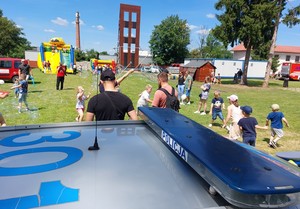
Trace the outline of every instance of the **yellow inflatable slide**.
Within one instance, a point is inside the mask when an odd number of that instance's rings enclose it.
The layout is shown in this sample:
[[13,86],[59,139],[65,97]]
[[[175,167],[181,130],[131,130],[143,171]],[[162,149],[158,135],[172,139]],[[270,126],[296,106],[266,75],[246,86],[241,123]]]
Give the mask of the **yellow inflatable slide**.
[[75,64],[75,55],[74,48],[70,45],[65,43],[63,39],[58,37],[54,37],[56,38],[51,38],[49,42],[43,42],[40,47],[40,51],[38,55],[38,62],[37,62],[39,69],[41,69],[44,73],[49,74],[56,74],[57,72],[57,65],[58,67],[60,62],[61,63],[66,66],[66,69],[67,73],[74,73],[73,67]]

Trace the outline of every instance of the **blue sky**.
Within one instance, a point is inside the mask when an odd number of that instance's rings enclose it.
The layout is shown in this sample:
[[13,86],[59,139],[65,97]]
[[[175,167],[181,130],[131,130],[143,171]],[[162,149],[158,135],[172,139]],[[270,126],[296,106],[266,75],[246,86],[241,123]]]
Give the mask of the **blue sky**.
[[[191,30],[191,42],[188,49],[199,47],[199,36],[219,24],[215,16],[217,12],[214,7],[217,0],[136,0],[126,0],[122,1],[116,0],[109,0],[105,1],[101,0],[0,0],[1,6],[4,16],[13,21],[20,27],[23,28],[26,38],[31,42],[33,46],[39,46],[41,42],[47,42],[53,37],[62,37],[66,43],[75,46],[76,37],[75,32],[75,13],[79,10],[81,23],[80,29],[81,35],[81,48],[84,50],[94,49],[98,51],[106,51],[111,54],[113,54],[117,45],[118,33],[118,23],[120,3],[141,6],[141,31],[140,46],[142,50],[149,50],[149,40],[155,25],[159,25],[161,21],[172,15],[177,15],[182,19],[187,20]],[[300,46],[300,26],[296,26],[292,29],[280,24],[277,45]],[[300,4],[300,0],[291,0],[288,4],[289,7]]]

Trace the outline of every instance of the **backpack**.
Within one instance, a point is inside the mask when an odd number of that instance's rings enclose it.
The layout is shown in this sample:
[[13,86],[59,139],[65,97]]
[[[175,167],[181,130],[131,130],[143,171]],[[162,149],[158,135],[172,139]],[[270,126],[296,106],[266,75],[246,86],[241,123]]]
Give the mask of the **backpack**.
[[179,112],[180,107],[180,103],[178,99],[175,95],[175,90],[172,86],[172,94],[169,93],[166,89],[162,88],[158,89],[162,91],[166,94],[167,97],[166,104],[167,109],[168,108],[170,108],[178,112]]

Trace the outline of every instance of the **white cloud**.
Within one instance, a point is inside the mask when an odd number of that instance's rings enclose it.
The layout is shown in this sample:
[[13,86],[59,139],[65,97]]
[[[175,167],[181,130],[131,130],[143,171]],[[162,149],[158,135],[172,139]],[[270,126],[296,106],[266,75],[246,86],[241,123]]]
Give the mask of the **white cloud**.
[[195,32],[198,34],[207,35],[208,35],[211,29],[201,29]]
[[215,14],[210,14],[212,13],[206,15],[206,17],[210,19],[214,19],[215,18]]
[[20,25],[16,25],[17,28],[24,28]]
[[[85,25],[84,21],[80,19],[79,20],[79,24],[81,25]],[[76,21],[74,21],[71,23],[75,25],[76,23]]]
[[104,30],[104,27],[101,25],[96,25],[98,26],[93,26],[91,27],[95,28],[100,31]]
[[191,31],[192,30],[198,28],[198,26],[187,24],[187,25]]
[[55,20],[51,20],[52,23],[63,26],[67,26],[68,25],[68,21],[65,19],[63,19],[59,17],[58,16]]
[[55,31],[51,29],[44,29],[44,32],[53,33],[55,33]]

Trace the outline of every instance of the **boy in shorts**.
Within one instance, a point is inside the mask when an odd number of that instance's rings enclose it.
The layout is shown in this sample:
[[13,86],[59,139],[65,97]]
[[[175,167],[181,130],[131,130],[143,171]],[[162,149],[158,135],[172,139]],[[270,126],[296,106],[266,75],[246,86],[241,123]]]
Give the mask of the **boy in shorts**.
[[18,102],[19,102],[18,111],[20,114],[22,111],[22,102],[23,104],[23,101],[26,106],[26,111],[29,111],[28,103],[27,102],[28,86],[28,81],[26,79],[26,74],[22,74],[24,73],[20,74],[19,83],[19,85],[15,85],[10,89],[14,89],[18,88],[19,89],[19,93]]
[[288,128],[289,126],[288,122],[281,111],[280,113],[279,110],[280,108],[278,104],[272,104],[271,107],[272,108],[272,112],[268,114],[266,121],[266,126],[270,125],[269,124],[269,121],[271,121],[271,135],[269,143],[269,146],[275,148],[277,147],[276,143],[284,136],[283,127],[283,125],[282,120],[286,125]]

